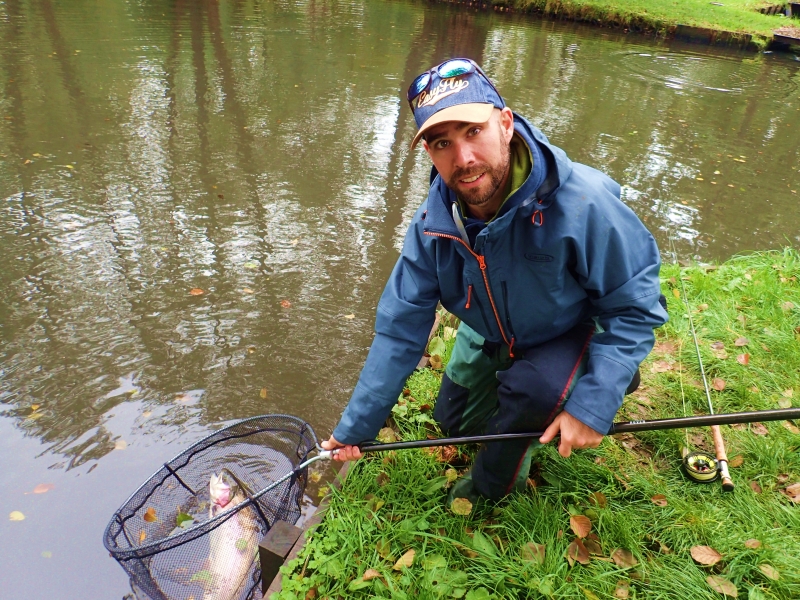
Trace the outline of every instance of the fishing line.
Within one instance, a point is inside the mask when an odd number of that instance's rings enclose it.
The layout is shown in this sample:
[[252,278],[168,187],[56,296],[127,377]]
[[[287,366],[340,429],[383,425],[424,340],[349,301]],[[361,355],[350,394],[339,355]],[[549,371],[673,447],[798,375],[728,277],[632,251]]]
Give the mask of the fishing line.
[[[688,452],[688,431],[687,435],[687,447],[683,453],[683,465],[687,476],[696,481],[706,483],[712,482],[721,477],[723,491],[733,491],[735,487],[728,470],[728,462],[724,442],[719,425],[711,425],[712,432],[716,454],[716,458],[704,452]],[[694,324],[691,307],[688,301],[688,297],[678,261],[673,238],[669,236],[674,265],[678,266],[678,279],[680,283],[682,300],[685,306],[706,397],[710,416],[715,414]],[[683,404],[684,416],[686,413],[686,409],[683,385],[683,372],[679,376]]]

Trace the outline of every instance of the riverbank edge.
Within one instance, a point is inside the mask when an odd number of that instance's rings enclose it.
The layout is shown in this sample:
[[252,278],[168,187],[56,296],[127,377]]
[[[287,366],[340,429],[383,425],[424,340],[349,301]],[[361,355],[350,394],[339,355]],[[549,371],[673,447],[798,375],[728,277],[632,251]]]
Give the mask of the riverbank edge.
[[800,54],[800,20],[776,30],[770,35],[752,31],[732,31],[719,27],[701,27],[638,14],[623,14],[611,7],[605,8],[573,4],[559,0],[494,0],[487,2],[466,0],[428,0],[433,3],[448,4],[470,9],[531,15],[556,20],[571,21],[646,35],[661,39],[703,44],[713,46],[727,46],[757,52],[766,50]]

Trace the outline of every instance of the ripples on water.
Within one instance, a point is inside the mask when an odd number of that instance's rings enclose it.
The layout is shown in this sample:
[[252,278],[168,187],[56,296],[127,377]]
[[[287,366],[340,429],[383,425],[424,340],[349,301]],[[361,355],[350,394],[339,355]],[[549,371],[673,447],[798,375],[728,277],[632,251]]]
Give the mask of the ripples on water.
[[[0,199],[0,453],[4,466],[4,507],[26,513],[24,523],[1,523],[3,576],[0,586],[9,597],[121,597],[126,586],[121,571],[103,553],[99,537],[109,516],[161,463],[224,422],[267,412],[302,416],[326,438],[349,395],[369,344],[377,299],[396,257],[408,222],[423,197],[430,167],[422,152],[408,152],[415,128],[403,92],[412,77],[447,56],[468,55],[482,63],[514,109],[530,118],[573,158],[606,171],[623,184],[623,197],[653,230],[663,247],[674,236],[680,255],[709,259],[798,240],[798,62],[776,55],[745,54],[624,37],[569,24],[403,2],[254,2],[103,3],[8,0],[0,6]],[[57,486],[45,495],[24,494],[43,481]]]

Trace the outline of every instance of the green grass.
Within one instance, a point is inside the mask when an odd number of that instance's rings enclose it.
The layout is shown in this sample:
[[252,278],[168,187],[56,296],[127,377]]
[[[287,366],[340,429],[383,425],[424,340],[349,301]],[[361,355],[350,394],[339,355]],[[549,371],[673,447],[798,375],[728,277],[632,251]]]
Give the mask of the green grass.
[[[772,38],[774,30],[791,25],[792,20],[775,15],[765,15],[758,12],[759,8],[774,5],[785,5],[785,2],[769,2],[765,0],[720,0],[721,7],[706,0],[499,0],[494,0],[494,4],[501,4],[523,11],[534,11],[558,17],[627,27],[635,29],[668,33],[678,24],[707,28],[722,32],[752,35],[755,45],[764,46]],[[794,26],[799,33],[800,27]]]
[[[707,579],[713,575],[733,585],[740,598],[800,599],[800,508],[781,491],[800,480],[800,438],[794,424],[777,422],[724,428],[736,491],[724,494],[718,482],[705,485],[689,482],[679,470],[682,447],[714,448],[707,429],[678,430],[607,437],[598,449],[579,451],[564,460],[549,446],[540,456],[535,486],[496,505],[478,506],[466,517],[445,509],[446,483],[453,467],[441,461],[441,455],[418,450],[399,451],[389,456],[371,456],[354,464],[340,491],[333,490],[323,523],[311,533],[298,559],[283,568],[283,591],[272,598],[468,598],[607,598],[622,597],[656,599],[722,599]],[[670,323],[657,331],[657,346],[642,366],[643,382],[639,390],[627,398],[616,420],[665,418],[690,413],[708,413],[679,279],[683,278],[709,380],[725,380],[723,391],[712,390],[715,413],[776,408],[799,402],[800,373],[800,253],[790,250],[737,257],[715,268],[663,266],[662,287],[669,300]],[[431,430],[430,408],[435,399],[442,371],[427,369],[415,372],[392,423],[402,438],[422,438]],[[574,539],[570,516],[588,516],[596,541],[588,564],[570,563],[567,552]],[[709,545],[723,556],[714,566],[704,566],[692,559],[691,548]],[[412,566],[393,568],[399,558],[414,550]],[[614,561],[617,548],[630,551],[633,561]],[[545,547],[541,562],[528,548],[531,543]],[[736,359],[741,353],[750,355],[746,366]]]

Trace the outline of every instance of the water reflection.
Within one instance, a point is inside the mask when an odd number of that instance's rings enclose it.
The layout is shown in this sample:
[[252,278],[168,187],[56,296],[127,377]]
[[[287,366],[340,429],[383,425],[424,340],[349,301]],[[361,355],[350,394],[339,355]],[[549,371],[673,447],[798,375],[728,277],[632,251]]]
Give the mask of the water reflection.
[[[0,6],[0,198],[0,398],[9,508],[30,514],[25,523],[1,524],[4,578],[37,571],[43,549],[54,552],[44,583],[19,575],[0,583],[14,597],[121,597],[124,581],[99,547],[100,532],[110,514],[159,464],[222,422],[263,413],[298,414],[326,436],[338,418],[370,343],[375,304],[428,180],[430,166],[422,151],[408,151],[415,129],[404,91],[416,74],[449,56],[466,55],[485,65],[513,109],[529,117],[573,158],[606,171],[623,184],[623,197],[650,226],[663,246],[674,236],[680,255],[709,259],[798,240],[798,63],[777,55],[733,53],[614,35],[573,25],[412,2],[247,0],[105,3],[8,0]],[[53,479],[53,493],[36,499],[23,492]],[[98,578],[84,578],[86,564],[98,565]]]

